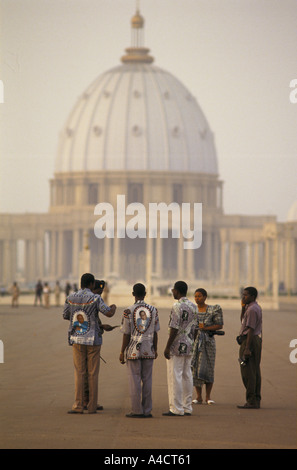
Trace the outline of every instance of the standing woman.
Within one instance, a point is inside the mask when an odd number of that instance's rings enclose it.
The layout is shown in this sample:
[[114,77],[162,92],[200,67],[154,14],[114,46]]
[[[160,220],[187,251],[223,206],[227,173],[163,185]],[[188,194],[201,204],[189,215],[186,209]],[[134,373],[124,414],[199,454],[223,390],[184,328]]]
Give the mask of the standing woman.
[[218,304],[213,306],[205,304],[207,297],[207,293],[205,289],[200,288],[195,291],[195,301],[198,307],[199,327],[195,341],[192,361],[193,383],[198,397],[192,401],[196,404],[202,404],[202,387],[204,383],[206,387],[206,404],[214,404],[214,401],[210,397],[214,379],[214,372],[216,349],[216,344],[213,332],[223,328],[223,313],[221,308]]

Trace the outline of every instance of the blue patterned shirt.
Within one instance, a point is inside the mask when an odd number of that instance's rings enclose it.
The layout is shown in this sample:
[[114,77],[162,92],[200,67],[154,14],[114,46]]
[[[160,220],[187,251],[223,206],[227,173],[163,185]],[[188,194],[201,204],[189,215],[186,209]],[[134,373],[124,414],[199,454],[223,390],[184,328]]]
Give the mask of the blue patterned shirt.
[[100,295],[93,293],[90,289],[86,288],[87,289],[81,289],[69,295],[65,302],[63,314],[63,318],[70,321],[68,332],[68,341],[71,346],[74,343],[88,345],[102,345],[102,336],[99,324],[99,319],[98,312],[105,314],[110,311],[110,307],[106,305]]

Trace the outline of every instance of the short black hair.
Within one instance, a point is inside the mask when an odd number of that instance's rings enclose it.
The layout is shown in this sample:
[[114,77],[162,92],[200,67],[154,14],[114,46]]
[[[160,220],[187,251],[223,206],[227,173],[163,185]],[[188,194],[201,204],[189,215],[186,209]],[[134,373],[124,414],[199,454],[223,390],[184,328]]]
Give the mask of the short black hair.
[[206,296],[208,295],[206,290],[202,288],[199,288],[195,290],[195,294],[196,292],[200,292],[204,297],[208,297]]
[[184,281],[176,281],[174,285],[174,289],[178,291],[181,295],[185,296],[187,294],[188,286]]
[[93,274],[89,273],[86,273],[81,276],[81,288],[86,288],[90,286],[90,285],[94,283],[95,279]]
[[140,283],[138,283],[133,286],[133,294],[137,296],[138,297],[144,297],[146,293],[146,290],[144,285]]
[[252,286],[244,288],[245,291],[249,291],[247,292],[256,299],[258,295],[258,292],[256,288],[254,287],[250,287]]

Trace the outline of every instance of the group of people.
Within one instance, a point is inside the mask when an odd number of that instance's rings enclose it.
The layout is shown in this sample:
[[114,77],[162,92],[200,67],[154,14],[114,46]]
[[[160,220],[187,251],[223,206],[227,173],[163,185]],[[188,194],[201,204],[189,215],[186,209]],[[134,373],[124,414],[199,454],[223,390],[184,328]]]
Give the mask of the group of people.
[[[203,403],[202,388],[205,384],[205,400],[206,404],[214,404],[211,395],[214,379],[216,347],[214,335],[223,333],[223,313],[220,305],[207,305],[207,292],[201,288],[195,290],[195,303],[187,298],[188,285],[183,281],[177,281],[172,289],[172,294],[175,300],[169,318],[169,334],[164,353],[166,360],[169,407],[163,416],[191,416],[194,405]],[[117,307],[113,304],[109,306],[102,299],[105,281],[96,281],[93,274],[87,273],[81,277],[81,288],[66,298],[63,314],[63,318],[69,321],[68,342],[73,348],[73,356],[75,376],[75,399],[69,414],[82,414],[85,410],[89,413],[95,413],[104,407],[98,404],[98,379],[100,364],[100,353],[102,342],[102,332],[114,329],[110,325],[101,323],[99,312],[109,318],[114,317]],[[146,291],[144,284],[138,283],[133,286],[134,303],[123,312],[120,329],[123,335],[119,359],[120,363],[127,365],[131,404],[131,412],[125,415],[130,418],[152,418],[152,376],[154,360],[158,357],[158,333],[160,326],[158,311],[156,307],[145,302]],[[246,390],[246,403],[238,408],[260,408],[261,394],[261,375],[260,370],[262,323],[262,311],[257,302],[257,291],[253,286],[243,290],[241,318],[241,326],[237,340],[240,345],[239,355],[242,380]],[[196,391],[196,398],[192,399],[193,387]]]
[[[35,286],[35,294],[34,305],[35,307],[39,303],[40,306],[44,306],[45,308],[49,308],[50,306],[50,295],[52,291],[47,281],[43,283],[39,279]],[[54,290],[55,298],[55,302],[56,306],[60,306],[60,298],[61,290],[60,286],[59,281],[57,281]]]

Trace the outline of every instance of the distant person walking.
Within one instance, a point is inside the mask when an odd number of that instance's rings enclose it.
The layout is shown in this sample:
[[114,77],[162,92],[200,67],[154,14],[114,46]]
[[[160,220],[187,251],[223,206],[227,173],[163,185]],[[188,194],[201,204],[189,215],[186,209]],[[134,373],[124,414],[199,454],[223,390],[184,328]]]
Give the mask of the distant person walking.
[[55,298],[55,303],[56,307],[60,306],[60,299],[61,293],[61,289],[59,281],[56,281],[54,292]]
[[246,403],[238,408],[245,409],[256,409],[260,408],[261,396],[261,374],[260,367],[262,347],[262,310],[256,300],[258,295],[258,290],[254,287],[247,287],[243,290],[242,301],[241,326],[237,341],[240,345],[239,354],[240,370],[243,383],[246,390]]
[[50,306],[50,288],[47,282],[46,281],[43,288],[44,304],[45,308],[49,308]]
[[85,273],[81,278],[81,288],[76,292],[71,293],[66,299],[63,314],[64,319],[69,320],[68,341],[73,348],[73,356],[75,375],[75,401],[69,413],[77,413],[82,414],[85,406],[84,399],[85,380],[86,372],[88,376],[89,401],[87,405],[88,414],[96,413],[98,393],[98,378],[100,362],[100,352],[102,341],[99,324],[97,319],[99,311],[108,317],[112,317],[115,313],[116,309],[115,305],[108,306],[103,302],[102,298],[92,292],[95,286],[95,279],[92,273]]
[[20,290],[18,285],[17,282],[14,282],[12,288],[11,287],[12,301],[11,306],[14,307],[18,307],[19,305],[18,299],[19,299],[20,294]]
[[35,288],[35,297],[34,306],[36,306],[39,301],[40,306],[41,304],[42,306],[42,302],[43,286],[41,280],[39,280],[36,285]]
[[65,286],[65,294],[66,298],[70,295],[71,289],[71,285],[68,281]]
[[183,281],[176,282],[172,291],[173,296],[177,301],[172,308],[169,321],[169,336],[165,350],[164,355],[167,360],[167,375],[169,402],[169,411],[162,414],[165,416],[176,416],[191,415],[192,411],[192,400],[193,382],[191,364],[195,336],[195,332],[198,327],[198,307],[186,297],[188,288],[187,284]]
[[122,319],[121,330],[123,334],[122,346],[119,359],[122,364],[127,363],[129,381],[131,404],[131,412],[125,416],[131,418],[148,418],[152,417],[152,374],[154,361],[157,357],[157,344],[158,340],[157,333],[160,328],[157,308],[144,302],[146,294],[145,285],[138,283],[133,286],[133,290],[132,294],[135,300],[134,304],[124,311]]

